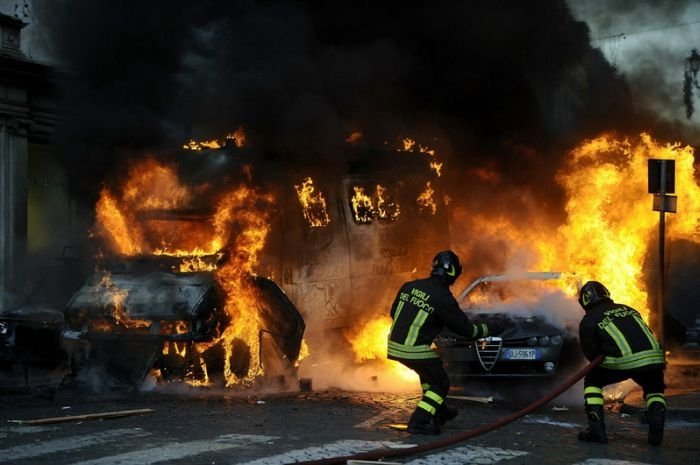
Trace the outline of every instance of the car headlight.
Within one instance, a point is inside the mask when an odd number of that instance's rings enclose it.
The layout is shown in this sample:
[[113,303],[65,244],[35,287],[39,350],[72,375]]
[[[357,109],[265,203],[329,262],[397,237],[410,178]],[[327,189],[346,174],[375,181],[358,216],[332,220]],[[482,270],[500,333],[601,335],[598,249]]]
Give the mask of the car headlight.
[[0,322],[0,336],[4,336],[8,334],[10,330],[9,324],[6,322]]
[[550,338],[550,343],[553,345],[560,345],[563,341],[562,337],[559,335],[555,335],[551,337]]
[[539,345],[544,346],[548,345],[550,341],[550,338],[547,336],[541,336],[538,340]]
[[533,346],[537,345],[538,340],[537,337],[533,337],[535,336],[531,337],[527,340],[528,345]]

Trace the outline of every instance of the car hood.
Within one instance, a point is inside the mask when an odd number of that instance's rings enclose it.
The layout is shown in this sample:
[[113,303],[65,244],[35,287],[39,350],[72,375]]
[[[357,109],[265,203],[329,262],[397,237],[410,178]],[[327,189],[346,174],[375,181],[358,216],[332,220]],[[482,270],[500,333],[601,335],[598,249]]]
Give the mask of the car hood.
[[469,312],[468,316],[471,322],[477,324],[497,325],[503,328],[504,332],[499,336],[505,339],[518,339],[536,336],[563,334],[565,330],[546,321],[544,317],[535,315],[527,316],[502,313]]

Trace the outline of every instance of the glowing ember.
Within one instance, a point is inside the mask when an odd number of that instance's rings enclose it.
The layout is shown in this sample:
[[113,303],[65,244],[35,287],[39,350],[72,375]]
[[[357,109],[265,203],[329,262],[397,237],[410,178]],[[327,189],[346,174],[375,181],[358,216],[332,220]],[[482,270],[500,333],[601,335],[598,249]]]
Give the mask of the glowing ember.
[[400,207],[398,203],[391,200],[387,188],[377,184],[375,193],[376,201],[376,209],[378,217],[382,220],[394,220],[400,215]]
[[217,140],[201,141],[197,141],[191,140],[183,145],[183,149],[196,151],[200,151],[204,149],[216,149],[221,148],[222,145]]
[[349,143],[354,143],[358,141],[362,138],[362,133],[360,132],[353,132],[344,140]]
[[374,211],[370,197],[365,194],[364,188],[357,186],[353,187],[354,192],[351,201],[354,218],[357,223],[363,224],[367,224],[371,223],[374,215]]
[[399,204],[393,201],[388,192],[388,189],[378,184],[372,196],[367,195],[364,188],[360,186],[353,186],[354,195],[351,198],[351,208],[353,212],[354,221],[359,224],[370,224],[375,217],[381,220],[393,221],[400,215],[400,208]]
[[183,150],[200,151],[206,149],[219,149],[227,146],[230,142],[239,148],[246,146],[246,141],[247,139],[243,127],[240,126],[232,133],[227,134],[223,140],[216,139],[204,141],[197,141],[191,140],[183,145]]
[[434,215],[437,209],[437,205],[434,198],[434,194],[435,192],[431,185],[431,181],[426,183],[426,189],[420,194],[416,200],[419,208],[419,213],[429,212]]
[[442,173],[441,172],[443,164],[442,162],[430,162],[430,168],[436,173],[438,177],[440,177]]
[[327,211],[326,202],[322,192],[317,192],[313,184],[313,180],[308,176],[301,185],[294,185],[298,195],[299,201],[303,209],[304,216],[311,227],[324,227],[328,225],[330,221]]
[[150,321],[136,320],[130,318],[125,311],[125,303],[128,297],[128,291],[115,286],[111,278],[111,274],[107,272],[103,272],[101,281],[98,286],[102,288],[102,297],[106,300],[110,302],[108,306],[112,312],[111,316],[115,324],[128,328],[137,328],[150,327]]
[[247,139],[243,127],[239,126],[234,133],[227,134],[226,139],[232,141],[236,147],[240,148],[245,146]]

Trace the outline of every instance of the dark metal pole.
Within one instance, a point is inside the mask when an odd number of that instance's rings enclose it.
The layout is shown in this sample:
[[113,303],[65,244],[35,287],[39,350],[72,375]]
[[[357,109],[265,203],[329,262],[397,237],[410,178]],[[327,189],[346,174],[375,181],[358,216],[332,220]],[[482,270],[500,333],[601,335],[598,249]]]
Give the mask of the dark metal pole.
[[668,186],[666,186],[666,163],[661,163],[660,172],[660,200],[661,206],[660,210],[659,231],[659,290],[657,324],[657,338],[662,348],[664,348],[664,344],[665,294],[665,225],[666,197],[666,191]]
[[[664,336],[665,302],[665,212],[663,207],[660,212],[659,229],[659,293],[658,304],[657,327],[657,338],[662,348],[664,348]],[[663,203],[666,199],[662,196],[661,200]]]

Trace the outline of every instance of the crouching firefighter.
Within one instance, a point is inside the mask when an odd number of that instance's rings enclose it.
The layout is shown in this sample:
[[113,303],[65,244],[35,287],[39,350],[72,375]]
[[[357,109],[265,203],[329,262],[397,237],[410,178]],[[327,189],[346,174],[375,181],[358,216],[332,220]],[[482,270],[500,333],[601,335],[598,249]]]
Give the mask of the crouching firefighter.
[[602,284],[596,281],[589,281],[581,287],[578,301],[586,312],[579,325],[579,335],[583,353],[589,361],[603,354],[604,358],[601,364],[592,369],[585,378],[584,383],[585,408],[589,426],[585,431],[580,432],[578,438],[583,441],[607,443],[607,438],[603,414],[604,410],[603,387],[610,384],[621,382],[630,378],[642,387],[647,407],[648,433],[648,443],[652,445],[660,445],[663,438],[666,406],[664,376],[665,360],[663,350],[650,329],[636,310],[628,306],[616,303],[611,298],[608,289]]
[[488,328],[485,324],[472,324],[458,305],[449,288],[463,271],[458,257],[453,251],[442,251],[433,258],[431,273],[429,277],[408,282],[402,285],[391,307],[392,325],[388,341],[388,358],[399,362],[418,373],[421,384],[423,395],[408,423],[407,431],[414,434],[439,434],[443,425],[457,416],[457,410],[447,406],[445,401],[450,387],[450,382],[441,359],[430,347],[433,340],[445,326],[460,335],[476,339],[498,334],[502,331],[495,327]]

